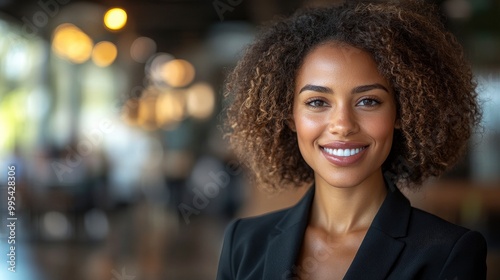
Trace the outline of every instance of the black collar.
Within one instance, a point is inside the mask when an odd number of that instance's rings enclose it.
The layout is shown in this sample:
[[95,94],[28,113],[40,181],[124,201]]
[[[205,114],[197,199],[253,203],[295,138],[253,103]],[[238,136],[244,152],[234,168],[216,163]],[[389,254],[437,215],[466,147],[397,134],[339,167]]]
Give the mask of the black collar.
[[[411,210],[411,206],[408,200],[391,181],[385,180],[388,187],[388,193],[374,219],[344,279],[362,279],[367,275],[371,275],[370,279],[383,279],[389,271],[393,263],[397,258],[404,246],[403,242],[396,239],[406,236]],[[295,263],[301,248],[315,191],[314,184],[299,202],[291,208],[277,224],[267,252],[264,273],[265,279],[287,279],[293,275]],[[379,256],[383,252],[383,258]]]

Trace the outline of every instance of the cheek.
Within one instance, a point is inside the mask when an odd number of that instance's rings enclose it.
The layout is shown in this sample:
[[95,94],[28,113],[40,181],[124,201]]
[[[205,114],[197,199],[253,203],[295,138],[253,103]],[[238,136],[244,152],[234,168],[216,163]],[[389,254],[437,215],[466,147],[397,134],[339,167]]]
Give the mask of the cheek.
[[325,125],[325,120],[321,115],[303,114],[299,113],[294,116],[294,120],[296,128],[297,133],[297,137],[304,140],[308,139],[309,140],[316,138],[322,133]]
[[392,143],[393,135],[395,127],[395,117],[391,114],[386,115],[374,116],[365,119],[365,130],[370,136],[372,138],[380,145],[384,146],[384,148],[390,150]]

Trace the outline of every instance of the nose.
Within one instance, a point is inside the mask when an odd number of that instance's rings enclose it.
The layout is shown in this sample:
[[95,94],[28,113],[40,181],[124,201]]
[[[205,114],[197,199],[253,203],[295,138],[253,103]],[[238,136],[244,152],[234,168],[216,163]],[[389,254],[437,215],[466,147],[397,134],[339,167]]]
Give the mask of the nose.
[[346,137],[357,132],[359,128],[354,112],[354,109],[347,105],[343,105],[337,107],[331,112],[329,125],[328,129],[330,133],[338,135],[344,137]]

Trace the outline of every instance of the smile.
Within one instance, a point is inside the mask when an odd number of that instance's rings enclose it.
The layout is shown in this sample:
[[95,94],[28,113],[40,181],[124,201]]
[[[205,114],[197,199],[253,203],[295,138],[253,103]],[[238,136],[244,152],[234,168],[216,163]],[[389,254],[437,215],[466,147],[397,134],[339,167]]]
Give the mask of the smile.
[[347,157],[355,155],[359,153],[365,149],[366,147],[357,148],[353,149],[334,149],[323,147],[323,150],[327,153],[334,156],[343,157]]
[[364,146],[362,143],[355,143],[339,142],[334,143],[330,143],[328,147],[320,146],[320,149],[325,158],[331,163],[337,166],[342,167],[347,167],[356,164],[361,161],[364,157],[368,149],[369,145]]

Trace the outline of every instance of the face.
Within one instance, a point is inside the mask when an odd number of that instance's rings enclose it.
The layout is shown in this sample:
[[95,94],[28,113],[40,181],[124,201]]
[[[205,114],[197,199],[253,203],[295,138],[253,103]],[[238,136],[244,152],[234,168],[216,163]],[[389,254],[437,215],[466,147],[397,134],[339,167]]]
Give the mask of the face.
[[381,166],[387,157],[391,149],[394,129],[396,128],[396,106],[391,87],[384,77],[378,72],[376,63],[368,53],[353,47],[333,42],[317,46],[306,56],[296,78],[293,109],[293,118],[290,122],[290,128],[296,132],[301,154],[310,167],[314,170],[316,185],[325,183],[331,186],[344,188],[367,184],[372,180],[381,178]]

